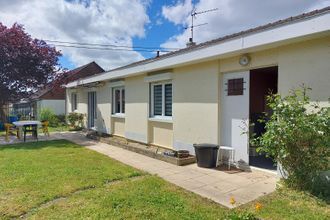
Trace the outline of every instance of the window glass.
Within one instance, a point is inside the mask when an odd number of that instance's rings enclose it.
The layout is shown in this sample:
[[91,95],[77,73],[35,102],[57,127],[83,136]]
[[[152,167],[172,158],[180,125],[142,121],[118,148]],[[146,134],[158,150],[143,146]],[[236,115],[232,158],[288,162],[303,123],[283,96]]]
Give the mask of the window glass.
[[77,94],[76,93],[72,93],[71,96],[71,108],[72,112],[76,110],[77,110]]
[[90,127],[94,127],[94,120],[97,119],[97,97],[96,92],[88,92],[88,126]]
[[93,92],[94,96],[94,118],[97,119],[97,93],[95,92]]
[[115,107],[115,112],[113,113],[120,113],[120,91],[119,89],[115,89],[115,101],[114,99]]
[[124,87],[120,87],[118,88],[114,88],[113,91],[113,105],[112,114],[123,113],[125,113],[125,91]]

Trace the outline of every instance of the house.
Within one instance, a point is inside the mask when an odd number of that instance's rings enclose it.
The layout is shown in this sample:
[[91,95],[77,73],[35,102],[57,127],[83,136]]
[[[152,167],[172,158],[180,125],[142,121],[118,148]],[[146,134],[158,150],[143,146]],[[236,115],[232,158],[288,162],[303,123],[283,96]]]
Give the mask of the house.
[[[233,147],[235,151],[235,159],[244,168],[256,160],[253,148],[248,145],[248,134],[242,131],[249,131],[249,122],[257,119],[261,112],[268,111],[265,98],[269,90],[285,95],[292,89],[304,84],[312,88],[311,95],[312,100],[327,104],[330,92],[330,7],[314,11],[258,27],[189,47],[157,57],[130,64],[107,72],[75,81],[67,84],[67,112],[73,111],[72,106],[77,106],[77,111],[87,114],[86,126],[97,131],[123,137],[130,140],[177,150],[184,149],[193,153],[193,143],[210,143]],[[254,128],[258,132],[262,132],[262,124]]]
[[78,79],[97,74],[104,72],[103,68],[99,66],[96,62],[92,62],[87,64],[66,72],[63,78],[60,78],[61,82],[52,83],[48,85],[42,90],[38,92],[30,98],[28,100],[24,100],[20,102],[13,105],[16,112],[21,115],[26,115],[32,113],[37,119],[40,115],[41,109],[48,108],[53,110],[56,115],[65,115],[65,94],[66,90],[61,86],[63,83],[67,83]]

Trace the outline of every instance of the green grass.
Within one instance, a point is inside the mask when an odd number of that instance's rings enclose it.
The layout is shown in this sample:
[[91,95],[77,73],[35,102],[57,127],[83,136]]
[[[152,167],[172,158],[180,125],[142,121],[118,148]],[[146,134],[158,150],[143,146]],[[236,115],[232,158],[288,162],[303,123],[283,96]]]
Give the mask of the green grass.
[[142,174],[141,172],[98,153],[92,151],[81,147],[67,141],[49,141],[47,142],[30,143],[4,146],[0,146],[0,216],[17,216],[22,214],[34,207],[36,207],[45,202],[61,196],[68,195],[76,190],[94,186],[98,187],[102,186],[105,182],[119,179],[123,179]]
[[[283,186],[278,188],[275,192],[269,195],[259,198],[258,201],[262,206],[261,210],[258,213],[258,217],[265,219],[292,219],[296,220],[309,219],[330,219],[330,205],[307,192],[298,191],[287,188]],[[255,205],[255,201],[254,203],[250,203],[243,206],[242,209],[249,210],[253,210]]]
[[[0,146],[0,218],[6,219],[27,214],[23,217],[34,219],[164,219],[224,219],[227,215],[235,210],[230,210],[197,195],[186,191],[167,182],[156,176],[149,175],[98,153],[63,140],[57,140],[4,146]],[[258,200],[262,205],[262,209],[258,213],[254,209],[255,202],[247,204],[236,210],[239,212],[247,211],[256,213],[258,217],[265,219],[330,219],[329,205],[305,193],[285,189],[281,189],[270,195],[263,197]]]
[[55,127],[51,127],[47,128],[49,129],[49,132],[58,132],[69,131],[69,126],[65,125],[60,125],[62,126]]
[[115,184],[83,192],[44,209],[32,216],[39,219],[43,219],[47,218],[54,219],[61,219],[66,218],[71,219],[88,217],[94,219],[104,219],[108,218],[115,219],[214,219],[224,217],[227,209],[191,193],[186,192],[179,188],[155,176],[147,176],[133,180],[125,180],[119,184]]

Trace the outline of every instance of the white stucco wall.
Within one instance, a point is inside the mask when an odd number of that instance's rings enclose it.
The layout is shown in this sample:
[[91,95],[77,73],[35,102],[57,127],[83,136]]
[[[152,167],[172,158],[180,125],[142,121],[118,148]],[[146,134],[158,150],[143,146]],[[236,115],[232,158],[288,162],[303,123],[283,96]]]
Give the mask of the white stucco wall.
[[55,114],[58,115],[65,114],[65,100],[39,100],[37,101],[38,115],[40,115],[41,110],[45,108],[48,108],[54,111]]
[[125,118],[121,118],[113,117],[112,120],[112,134],[117,136],[124,137],[125,137]]
[[149,124],[149,143],[152,144],[163,147],[173,149],[173,123],[161,122],[154,121],[150,121]]
[[107,83],[106,85],[97,88],[96,93],[97,91],[97,115],[96,124],[97,130],[101,132],[110,134],[111,132],[111,89]]
[[125,117],[125,137],[132,140],[138,141],[144,143],[148,143],[148,128],[149,106],[149,84],[144,81],[145,74],[140,76],[128,78],[125,81],[126,108]]
[[314,101],[319,101],[323,104],[327,103],[330,96],[330,37],[326,37],[320,39],[307,41],[303,43],[288,45],[288,46],[279,48],[279,93],[284,95],[288,94],[289,90],[296,88],[300,85],[304,84],[313,89],[310,93],[311,99]]
[[174,149],[189,149],[193,153],[193,149],[192,145],[195,143],[209,143],[218,144],[218,106],[219,96],[218,92],[219,82],[219,76],[218,61],[213,61],[200,64],[193,65],[181,68],[174,69],[173,80],[173,123],[174,145]]

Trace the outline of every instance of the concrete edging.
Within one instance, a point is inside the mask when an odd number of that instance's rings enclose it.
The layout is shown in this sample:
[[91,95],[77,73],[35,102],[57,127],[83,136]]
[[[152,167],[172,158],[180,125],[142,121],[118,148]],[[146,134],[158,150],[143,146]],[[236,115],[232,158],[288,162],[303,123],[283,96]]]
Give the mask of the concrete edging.
[[166,162],[179,166],[182,166],[191,164],[196,162],[196,158],[194,156],[190,156],[187,158],[182,158],[172,157],[157,153],[150,150],[140,148],[129,145],[130,144],[119,143],[108,138],[100,137],[92,135],[88,135],[85,137],[95,140],[99,141],[99,142],[108,144],[137,153]]

